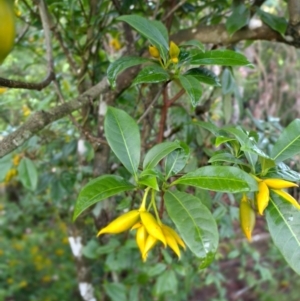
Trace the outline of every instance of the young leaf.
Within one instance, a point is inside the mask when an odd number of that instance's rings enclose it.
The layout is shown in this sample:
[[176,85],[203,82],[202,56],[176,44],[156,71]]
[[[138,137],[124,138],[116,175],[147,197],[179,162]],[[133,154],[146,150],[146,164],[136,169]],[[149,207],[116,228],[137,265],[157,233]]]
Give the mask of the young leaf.
[[199,82],[194,76],[188,75],[179,75],[179,80],[183,88],[189,96],[191,100],[193,107],[196,107],[202,95],[202,88]]
[[243,27],[248,24],[250,17],[250,11],[243,3],[239,3],[238,5],[233,7],[232,13],[228,18],[226,22],[226,28],[229,34],[231,35]]
[[233,92],[236,86],[235,80],[231,71],[227,68],[226,67],[222,73],[221,79],[222,87],[222,94],[224,94],[225,95]]
[[186,164],[190,154],[190,150],[188,146],[184,143],[181,143],[182,148],[181,149],[177,149],[170,153],[166,158],[165,163],[166,179],[176,174],[183,169]]
[[249,168],[249,165],[241,160],[239,159],[238,159],[231,154],[229,153],[219,153],[214,155],[209,159],[208,163],[220,162],[224,162],[234,164],[248,166]]
[[166,33],[168,31],[163,24],[159,24],[158,21],[152,21],[140,16],[136,15],[126,15],[124,16],[118,17],[118,19],[127,23],[138,31],[142,35],[148,39],[152,44],[158,48],[163,59],[165,62],[167,59],[169,45]]
[[286,31],[288,23],[286,19],[282,17],[279,17],[275,15],[268,13],[258,8],[257,7],[257,12],[263,22],[269,26],[274,30],[279,32],[280,34],[284,35]]
[[114,175],[104,175],[90,181],[81,191],[77,199],[74,210],[73,219],[74,220],[85,210],[89,207],[97,202],[101,201],[119,193],[125,191],[133,190],[136,187],[122,178],[122,177]]
[[116,79],[117,75],[126,69],[137,65],[149,62],[153,62],[149,59],[140,57],[122,57],[110,64],[107,70],[107,77],[109,82],[113,89],[116,85]]
[[296,119],[288,125],[283,131],[278,139],[272,149],[271,154],[272,159],[276,161],[276,162],[280,162],[292,157],[297,154],[300,153],[300,119]]
[[182,147],[180,145],[178,142],[164,142],[156,145],[148,151],[145,157],[143,164],[143,168],[146,169],[151,169],[155,167],[161,160],[174,150]]
[[157,191],[159,191],[159,187],[158,185],[156,176],[150,175],[145,175],[147,176],[140,177],[138,181],[138,184],[140,184],[148,186],[152,188]]
[[140,159],[140,136],[139,129],[134,119],[125,112],[121,110],[112,107],[108,107],[107,112],[105,117],[104,126],[105,135],[109,145],[115,154],[128,171],[132,174],[137,181],[137,172]]
[[269,204],[265,211],[269,230],[273,240],[275,244],[282,254],[285,259],[289,265],[296,273],[300,274],[300,211],[291,204],[275,193],[271,192]]
[[161,67],[157,65],[149,65],[151,66],[147,66],[142,69],[134,80],[132,84],[135,85],[135,84],[148,83],[157,83],[166,81],[170,79],[170,76],[168,72]]
[[198,121],[197,122],[193,122],[193,124],[197,125],[207,130],[213,134],[215,136],[221,135],[219,133],[220,129],[214,124],[210,122]]
[[38,173],[35,165],[31,159],[27,158],[23,158],[20,163],[18,167],[18,173],[20,180],[25,188],[29,189],[29,190],[33,191],[36,189],[38,181]]
[[184,75],[191,75],[199,81],[209,85],[217,86],[221,86],[220,81],[216,74],[211,71],[210,70],[203,67],[198,67],[200,68],[193,68],[188,70]]
[[176,226],[181,236],[189,248],[201,261],[200,268],[204,268],[210,264],[214,260],[214,255],[217,249],[219,237],[216,223],[210,211],[202,204],[200,199],[184,192],[180,192],[176,190],[166,191],[164,197],[166,207],[168,214]]
[[170,184],[173,185],[181,184],[188,185],[210,190],[217,191],[234,193],[248,191],[257,191],[257,183],[252,176],[240,169],[236,167],[226,166],[206,166],[193,171],[186,174],[172,183]]
[[232,66],[250,66],[251,64],[244,55],[238,53],[231,50],[226,50],[222,49],[224,50],[214,50],[208,51],[204,53],[198,53],[192,56],[190,60],[190,64],[199,65],[211,65]]

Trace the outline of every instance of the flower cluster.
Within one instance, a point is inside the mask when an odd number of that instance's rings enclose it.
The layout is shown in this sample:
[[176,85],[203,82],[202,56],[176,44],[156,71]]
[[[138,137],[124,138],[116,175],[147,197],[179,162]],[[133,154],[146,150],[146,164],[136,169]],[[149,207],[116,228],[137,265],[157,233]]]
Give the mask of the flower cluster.
[[149,251],[155,246],[158,241],[161,241],[166,248],[167,244],[176,254],[180,259],[180,252],[179,245],[185,249],[185,245],[183,241],[177,233],[171,228],[157,220],[155,218],[152,214],[142,207],[138,210],[132,210],[120,216],[114,220],[109,224],[98,232],[98,236],[105,233],[110,234],[117,234],[125,231],[131,229],[137,229],[136,234],[136,241],[140,251],[143,261],[146,261]]
[[258,183],[258,192],[256,193],[256,197],[257,207],[259,214],[263,215],[263,213],[269,202],[269,199],[270,189],[290,203],[295,207],[300,210],[300,206],[296,199],[295,199],[289,194],[283,190],[281,189],[284,189],[292,187],[298,187],[298,185],[292,182],[290,182],[285,180],[272,178],[266,179],[262,179],[255,177]]
[[[179,60],[178,58],[180,53],[180,48],[172,41],[170,42],[169,51],[169,55],[170,59],[169,62],[171,62],[175,64],[177,64]],[[156,59],[160,59],[160,53],[158,49],[155,46],[151,45],[148,49],[151,56]],[[170,63],[167,63],[167,67],[169,64]]]

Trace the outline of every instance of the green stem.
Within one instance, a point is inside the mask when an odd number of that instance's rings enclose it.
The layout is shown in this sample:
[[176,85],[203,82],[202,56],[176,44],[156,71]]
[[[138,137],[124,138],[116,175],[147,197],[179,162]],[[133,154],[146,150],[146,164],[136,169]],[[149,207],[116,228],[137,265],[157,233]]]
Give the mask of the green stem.
[[150,189],[150,187],[147,187],[145,190],[143,198],[142,203],[139,209],[141,211],[146,211],[146,202],[148,193]]
[[153,207],[155,214],[157,220],[159,225],[161,225],[162,224],[159,216],[155,201],[155,191],[152,189],[151,199],[151,203]]

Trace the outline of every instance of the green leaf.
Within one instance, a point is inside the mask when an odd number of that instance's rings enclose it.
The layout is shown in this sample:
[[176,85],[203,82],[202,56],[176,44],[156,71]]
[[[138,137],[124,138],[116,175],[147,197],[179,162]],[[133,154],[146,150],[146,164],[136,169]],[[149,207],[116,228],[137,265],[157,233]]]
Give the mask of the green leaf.
[[181,143],[182,148],[181,149],[177,149],[172,152],[166,157],[165,164],[166,179],[170,178],[169,177],[174,175],[181,171],[185,166],[189,157],[190,153],[190,149],[189,148],[185,143]]
[[207,130],[213,134],[214,136],[218,136],[219,134],[220,129],[214,124],[210,122],[198,121],[197,122],[193,122],[193,124],[197,125]]
[[127,290],[124,284],[115,282],[113,283],[106,283],[103,285],[104,287],[105,292],[109,297],[111,301],[126,301],[128,300],[126,294]]
[[146,169],[151,169],[155,167],[161,160],[174,150],[182,147],[180,145],[178,142],[164,142],[156,145],[148,151],[145,157],[143,164],[143,168]]
[[144,176],[139,178],[138,183],[139,184],[148,186],[152,188],[157,191],[159,191],[159,189],[156,176],[152,176],[148,175],[150,176]]
[[25,188],[29,189],[29,190],[33,191],[37,188],[38,178],[38,173],[35,165],[31,159],[27,158],[23,158],[20,163],[18,167],[18,173],[20,180]]
[[300,211],[288,202],[278,195],[272,192],[271,193],[269,204],[265,211],[269,230],[275,245],[276,245],[289,265],[296,273],[300,274]]
[[247,66],[251,65],[251,64],[244,55],[235,52],[231,50],[219,49],[221,50],[214,50],[208,51],[204,53],[198,53],[192,56],[190,62],[190,64],[199,65],[211,65],[232,66]]
[[97,202],[101,201],[119,193],[126,191],[132,190],[136,187],[122,178],[122,177],[114,175],[103,175],[89,182],[81,191],[77,199],[74,210],[73,219],[74,220],[85,210],[89,207]]
[[229,34],[231,35],[243,27],[248,24],[250,17],[250,10],[242,3],[241,3],[238,5],[233,7],[232,13],[228,18],[226,22],[226,28]]
[[300,119],[296,119],[288,125],[283,131],[273,147],[271,152],[271,156],[276,162],[280,162],[292,157],[297,154],[300,153]]
[[165,271],[157,277],[154,288],[154,291],[156,295],[162,295],[166,293],[168,293],[168,297],[171,294],[176,294],[178,285],[178,282],[174,271],[170,269]]
[[221,162],[225,162],[233,164],[248,166],[250,166],[249,165],[241,160],[238,159],[231,154],[229,153],[219,153],[214,155],[209,159],[208,163]]
[[206,206],[201,203],[201,200],[194,196],[184,192],[180,192],[176,190],[166,191],[164,196],[166,207],[168,214],[176,226],[181,236],[189,248],[201,261],[200,268],[204,268],[212,262],[218,246],[219,237],[216,223],[211,213]]
[[227,94],[232,93],[234,90],[236,85],[235,80],[233,76],[231,71],[227,68],[226,67],[222,73],[221,79],[222,87],[222,94],[226,95]]
[[172,183],[171,185],[183,184],[198,187],[203,189],[207,189],[215,191],[228,192],[233,193],[251,191],[257,191],[257,183],[252,176],[240,169],[236,167],[226,166],[206,166],[193,171],[186,174]]
[[142,35],[148,39],[151,43],[158,48],[163,59],[166,63],[167,60],[169,45],[167,37],[167,30],[163,24],[157,21],[152,21],[140,16],[136,15],[127,15],[116,18],[119,20],[123,21],[127,23],[138,31]]
[[194,40],[190,40],[185,42],[179,45],[182,46],[193,46],[197,48],[201,51],[204,52],[205,48],[205,47],[200,41],[196,40],[192,39]]
[[117,75],[126,69],[137,65],[149,62],[153,62],[152,61],[146,58],[140,57],[133,57],[127,56],[129,57],[122,57],[110,64],[107,70],[107,77],[110,84],[114,89],[116,85],[116,79]]
[[107,112],[105,117],[104,126],[105,135],[109,145],[115,154],[121,162],[130,173],[134,175],[135,180],[137,180],[137,172],[140,159],[140,136],[139,129],[134,119],[125,112],[121,110],[112,107],[108,107]]
[[275,15],[268,13],[258,8],[257,7],[257,12],[260,17],[262,21],[274,30],[279,32],[280,34],[284,35],[286,31],[288,23],[286,19],[283,17],[279,17]]
[[147,66],[142,69],[134,80],[132,84],[134,85],[144,83],[157,83],[166,81],[170,79],[170,76],[168,72],[158,65],[149,65],[151,66]]
[[214,144],[215,144],[216,147],[218,147],[222,144],[232,141],[235,141],[235,139],[230,137],[222,136],[217,136]]
[[202,88],[199,82],[194,76],[188,75],[179,75],[178,77],[181,84],[183,88],[189,96],[191,100],[193,107],[196,107],[202,95]]
[[297,172],[293,170],[287,165],[282,162],[279,162],[275,167],[270,169],[267,174],[266,177],[269,178],[280,178],[284,179],[288,181],[292,181],[299,182],[300,180],[300,173]]
[[209,85],[217,86],[221,86],[218,76],[210,70],[203,67],[198,67],[200,68],[193,68],[188,70],[184,75],[191,75],[199,81]]

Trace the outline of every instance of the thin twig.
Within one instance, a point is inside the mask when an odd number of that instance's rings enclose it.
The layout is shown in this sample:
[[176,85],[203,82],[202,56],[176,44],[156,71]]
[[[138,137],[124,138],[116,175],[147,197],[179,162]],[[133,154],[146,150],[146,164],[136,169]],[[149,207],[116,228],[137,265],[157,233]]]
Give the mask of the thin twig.
[[142,115],[138,120],[137,123],[139,123],[147,116],[151,109],[153,109],[153,105],[156,103],[160,96],[164,88],[165,87],[161,87],[155,96],[153,100],[149,105]]
[[170,17],[178,8],[184,4],[187,0],[183,0],[181,1],[177,4],[169,11],[167,15],[163,17],[162,21],[164,21]]

